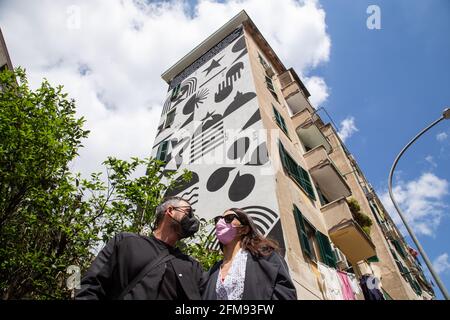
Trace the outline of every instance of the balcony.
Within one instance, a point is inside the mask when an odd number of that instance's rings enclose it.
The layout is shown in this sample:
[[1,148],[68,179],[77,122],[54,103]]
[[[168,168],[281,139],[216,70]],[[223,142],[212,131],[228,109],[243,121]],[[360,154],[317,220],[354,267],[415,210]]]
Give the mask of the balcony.
[[318,116],[306,109],[294,115],[291,119],[293,124],[296,128],[296,132],[304,147],[306,151],[313,149],[318,146],[323,145],[328,153],[332,153],[332,146],[323,133],[318,127],[323,124]]
[[354,219],[346,200],[344,197],[341,198],[326,205],[321,208],[321,211],[324,216],[325,222],[327,226],[329,235],[334,244],[342,251],[351,263],[355,263],[367,259],[376,255],[375,246],[369,237],[365,233],[359,225]]
[[292,113],[292,115],[302,111],[306,108],[310,110],[314,110],[309,101],[308,98],[310,94],[293,69],[291,68],[279,76],[280,86],[281,84],[281,90],[286,101]]
[[347,197],[351,195],[351,190],[350,188],[333,162],[328,156],[326,149],[323,145],[321,145],[309,151],[304,154],[304,158],[310,174],[326,199],[331,202],[343,197]]

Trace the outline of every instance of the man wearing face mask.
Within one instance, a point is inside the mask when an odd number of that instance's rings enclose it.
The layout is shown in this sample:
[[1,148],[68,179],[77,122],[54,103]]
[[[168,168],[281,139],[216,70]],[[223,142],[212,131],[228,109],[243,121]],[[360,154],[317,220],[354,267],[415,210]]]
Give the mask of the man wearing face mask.
[[148,237],[131,233],[120,233],[113,238],[98,255],[81,281],[81,288],[76,295],[77,300],[180,300],[197,300],[202,299],[199,290],[202,273],[202,268],[197,261],[184,254],[174,246],[178,240],[192,236],[199,229],[199,221],[194,217],[192,208],[189,202],[179,197],[171,197],[165,199],[157,208],[153,235]]

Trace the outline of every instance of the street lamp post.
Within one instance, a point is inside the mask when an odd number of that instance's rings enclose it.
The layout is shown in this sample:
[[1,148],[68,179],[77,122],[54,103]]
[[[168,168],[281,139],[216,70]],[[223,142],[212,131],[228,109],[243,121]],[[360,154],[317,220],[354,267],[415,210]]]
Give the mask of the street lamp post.
[[398,155],[395,160],[390,171],[388,182],[389,194],[394,206],[403,222],[407,230],[419,251],[423,259],[446,300],[450,299],[448,292],[437,273],[434,269],[429,259],[415,235],[412,230],[404,216],[400,208],[394,198],[392,190],[392,181],[393,173],[398,162],[400,158],[411,144],[413,144],[418,138],[435,125],[441,121],[445,119],[450,119],[450,108],[445,108],[441,117],[432,123],[413,138],[402,150]]

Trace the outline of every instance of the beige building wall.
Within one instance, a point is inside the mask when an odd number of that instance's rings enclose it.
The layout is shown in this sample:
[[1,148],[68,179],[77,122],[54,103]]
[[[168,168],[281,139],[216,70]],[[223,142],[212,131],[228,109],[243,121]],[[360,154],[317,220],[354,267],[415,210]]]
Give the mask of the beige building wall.
[[356,199],[360,205],[363,212],[371,218],[373,222],[370,236],[376,247],[376,252],[380,262],[372,262],[371,267],[379,274],[383,287],[393,299],[417,299],[418,297],[401,275],[398,270],[393,257],[389,249],[389,245],[386,240],[370,208],[368,200],[362,187],[362,185],[369,187],[365,179],[351,163],[344,149],[341,144],[341,142],[332,126],[329,124],[321,128],[332,145],[333,151],[330,156],[339,169],[345,176],[346,180],[352,191],[352,197]]
[[[296,132],[297,127],[306,119],[311,117],[311,112],[307,109],[300,114],[292,115],[283,96],[280,83],[277,77],[283,70],[276,70],[276,63],[271,64],[272,58],[266,55],[267,51],[260,39],[250,27],[245,29],[246,41],[263,125],[267,130],[267,139],[269,156],[276,170],[275,177],[276,193],[286,249],[286,258],[298,291],[299,299],[324,299],[318,280],[316,263],[304,255],[300,243],[293,214],[293,204],[297,206],[308,221],[321,232],[328,235],[327,227],[320,209],[321,205],[316,191],[316,201],[312,200],[295,182],[284,173],[279,161],[277,141],[280,140],[285,148],[298,164],[307,170],[307,165],[304,158],[305,150]],[[367,214],[373,221],[370,237],[376,248],[376,252],[379,262],[370,263],[363,261],[353,264],[353,269],[357,275],[368,273],[375,275],[380,279],[383,289],[394,299],[424,299],[416,294],[400,273],[390,251],[390,246],[370,209],[368,200],[362,186],[370,187],[364,177],[359,174],[352,165],[345,148],[330,124],[325,125],[318,116],[314,114],[314,120],[332,146],[332,151],[329,156],[344,178],[351,190],[352,195],[359,203],[363,212]],[[259,60],[259,56],[263,57],[266,62],[272,65],[275,74],[272,78],[278,98],[277,102],[267,88],[265,80],[265,69]],[[275,121],[272,106],[276,108],[285,120],[288,129],[289,137],[279,128]],[[305,104],[310,104],[305,97]]]
[[289,153],[301,167],[306,168],[306,164],[302,155],[300,140],[295,133],[295,129],[291,121],[286,121],[289,136],[285,135],[280,129],[274,120],[273,105],[285,119],[290,119],[286,105],[283,102],[282,94],[279,85],[275,87],[279,101],[278,103],[267,89],[265,81],[265,70],[259,61],[258,54],[262,55],[266,62],[270,63],[269,59],[256,43],[254,37],[246,30],[246,39],[258,102],[264,127],[267,129],[267,139],[269,156],[276,169],[275,180],[280,218],[282,223],[286,249],[286,257],[294,281],[297,287],[299,299],[323,299],[314,268],[314,263],[304,255],[300,244],[293,213],[294,204],[300,209],[304,217],[322,233],[327,234],[327,230],[316,201],[312,201],[304,191],[290,178],[284,174],[279,161],[277,140],[280,140]]

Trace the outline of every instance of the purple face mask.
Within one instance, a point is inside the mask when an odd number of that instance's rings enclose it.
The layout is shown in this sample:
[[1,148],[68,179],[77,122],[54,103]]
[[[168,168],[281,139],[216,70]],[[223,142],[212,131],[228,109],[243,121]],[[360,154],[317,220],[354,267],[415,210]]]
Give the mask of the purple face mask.
[[220,243],[224,244],[225,245],[231,242],[235,237],[237,233],[237,229],[231,223],[227,223],[223,220],[225,219],[220,219],[217,223],[215,227],[215,230],[216,236]]

